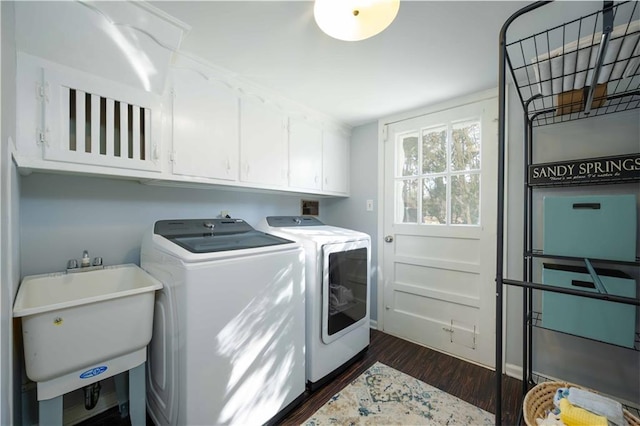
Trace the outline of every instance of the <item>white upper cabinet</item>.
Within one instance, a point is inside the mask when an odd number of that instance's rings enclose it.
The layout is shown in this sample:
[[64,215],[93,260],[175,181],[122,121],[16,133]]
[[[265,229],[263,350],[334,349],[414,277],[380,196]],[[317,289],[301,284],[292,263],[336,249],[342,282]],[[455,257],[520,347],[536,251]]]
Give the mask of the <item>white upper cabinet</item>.
[[322,129],[306,120],[289,118],[289,187],[296,188],[314,190],[322,190]]
[[286,117],[283,111],[274,104],[252,95],[241,96],[240,127],[240,149],[241,154],[240,171],[240,180],[268,187],[287,187],[288,163],[286,128]]
[[323,134],[323,179],[322,188],[324,192],[342,194],[348,194],[349,190],[349,184],[348,180],[349,172],[349,138],[338,131],[325,130]]
[[17,53],[17,106],[16,161],[21,168],[144,178],[156,178],[163,169],[162,150],[163,107],[161,97],[165,91],[170,59],[179,48],[186,25],[144,2],[75,2],[15,2],[15,41]]
[[[78,71],[23,54],[19,54],[17,72],[17,125],[16,158],[18,166],[66,171],[91,172],[114,175],[131,173],[116,170],[124,169],[148,172],[157,172],[161,170],[160,155],[162,110],[159,96],[106,80]],[[143,176],[134,172],[133,176]]]
[[217,80],[198,64],[186,58],[181,58],[172,70],[173,104],[173,145],[172,154],[174,174],[234,181],[238,179],[239,145],[239,99],[237,91],[221,80]]
[[282,97],[268,89],[257,86],[239,76],[180,50],[180,44],[188,26],[145,2],[135,1],[101,2],[75,1],[15,2],[16,84],[16,138],[13,156],[21,172],[40,171],[120,177],[158,184],[194,186],[214,185],[326,195],[343,196],[348,194],[348,164],[349,142],[342,124]]

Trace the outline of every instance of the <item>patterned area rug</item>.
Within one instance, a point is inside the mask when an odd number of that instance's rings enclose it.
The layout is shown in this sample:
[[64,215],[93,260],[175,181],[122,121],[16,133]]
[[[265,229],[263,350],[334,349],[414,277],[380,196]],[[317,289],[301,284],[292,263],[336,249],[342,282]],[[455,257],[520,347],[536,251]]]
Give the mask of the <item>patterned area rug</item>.
[[494,425],[494,415],[410,376],[378,362],[362,374],[344,389],[335,395],[311,417],[305,421],[304,426],[340,425]]

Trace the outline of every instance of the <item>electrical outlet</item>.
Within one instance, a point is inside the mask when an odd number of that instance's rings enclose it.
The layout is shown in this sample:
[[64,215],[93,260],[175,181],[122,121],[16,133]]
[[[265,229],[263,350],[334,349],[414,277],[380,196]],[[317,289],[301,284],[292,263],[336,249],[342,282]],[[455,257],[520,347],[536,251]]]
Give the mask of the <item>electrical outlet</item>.
[[231,217],[231,215],[230,211],[226,210],[222,210],[220,213],[220,217],[223,218]]
[[370,200],[366,200],[366,211],[373,211],[373,200],[369,199]]

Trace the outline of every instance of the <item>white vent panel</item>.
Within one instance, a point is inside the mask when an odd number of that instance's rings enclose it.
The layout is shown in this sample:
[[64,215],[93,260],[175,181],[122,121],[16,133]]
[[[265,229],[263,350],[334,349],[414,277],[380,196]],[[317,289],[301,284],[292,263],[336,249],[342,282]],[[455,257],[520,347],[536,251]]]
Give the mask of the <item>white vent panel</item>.
[[96,157],[109,157],[122,160],[147,161],[149,157],[149,148],[150,126],[148,122],[151,116],[151,111],[146,108],[79,90],[66,87],[62,91],[62,104],[68,112],[67,124],[62,126],[62,147],[73,153]]
[[44,159],[49,160],[82,164],[150,171],[160,171],[160,165],[156,155],[158,151],[155,140],[159,138],[160,108],[156,95],[139,91],[83,74],[76,73],[70,74],[44,69],[44,87],[50,88],[50,94],[42,99],[44,107],[44,128],[50,134],[44,144]]

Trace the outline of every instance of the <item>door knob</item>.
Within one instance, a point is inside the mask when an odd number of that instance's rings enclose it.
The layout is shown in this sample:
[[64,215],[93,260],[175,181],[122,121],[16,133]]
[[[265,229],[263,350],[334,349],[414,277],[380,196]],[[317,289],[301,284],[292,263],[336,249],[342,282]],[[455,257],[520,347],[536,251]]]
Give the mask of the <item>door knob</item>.
[[384,241],[388,243],[394,242],[393,241],[393,236],[389,235],[387,236],[385,236]]

